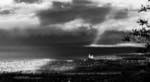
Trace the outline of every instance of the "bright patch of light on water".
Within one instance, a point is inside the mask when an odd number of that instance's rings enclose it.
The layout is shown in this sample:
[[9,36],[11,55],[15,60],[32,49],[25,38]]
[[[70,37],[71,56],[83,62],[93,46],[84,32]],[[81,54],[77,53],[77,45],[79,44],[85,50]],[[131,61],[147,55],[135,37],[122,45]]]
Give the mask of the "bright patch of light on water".
[[6,72],[24,72],[24,73],[28,72],[32,72],[33,73],[40,69],[40,67],[44,66],[45,65],[49,62],[53,60],[47,59],[26,59],[20,60],[22,59],[19,60],[11,59],[9,60],[0,60],[0,71],[1,73]]
[[115,56],[101,56],[94,58],[98,60],[99,59],[112,60],[121,60],[123,58],[118,56],[117,56],[113,55]]

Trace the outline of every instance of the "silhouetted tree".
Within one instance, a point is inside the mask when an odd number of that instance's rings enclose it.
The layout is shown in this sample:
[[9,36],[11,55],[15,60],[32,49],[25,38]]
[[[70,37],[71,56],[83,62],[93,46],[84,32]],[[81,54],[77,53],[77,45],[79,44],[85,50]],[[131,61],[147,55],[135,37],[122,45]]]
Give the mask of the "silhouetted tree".
[[[131,41],[140,43],[143,42],[141,43],[146,43],[145,48],[144,49],[140,49],[139,51],[145,53],[149,50],[147,49],[150,49],[150,27],[149,20],[144,19],[140,18],[141,19],[138,19],[137,23],[140,25],[141,29],[134,29],[125,36],[124,41]],[[139,8],[138,13],[149,12],[150,8],[150,5],[142,5],[140,9]],[[150,0],[147,1],[150,2]]]

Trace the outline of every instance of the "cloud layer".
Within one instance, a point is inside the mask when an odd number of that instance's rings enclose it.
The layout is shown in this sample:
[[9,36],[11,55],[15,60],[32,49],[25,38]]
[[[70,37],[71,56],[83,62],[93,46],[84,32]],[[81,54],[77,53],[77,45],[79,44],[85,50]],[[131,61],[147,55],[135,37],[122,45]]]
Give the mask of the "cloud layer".
[[[85,34],[87,43],[88,41],[93,39],[94,43],[99,43],[100,40],[103,36],[105,32],[110,30],[121,31],[125,31],[133,29],[133,28],[138,26],[138,24],[136,24],[136,20],[139,18],[139,14],[137,13],[137,9],[140,8],[141,3],[142,4],[146,4],[146,0],[106,0],[55,0],[1,0],[0,3],[0,29],[4,31],[4,35],[6,32],[6,36],[28,37],[28,38],[32,36],[36,37],[41,36],[48,36],[50,40],[47,41],[55,41],[51,39],[52,35],[53,37],[57,36],[57,38],[61,36],[59,35],[64,35],[60,37],[66,39],[66,42],[71,41],[72,38],[67,39],[69,38],[67,36],[75,38],[72,40],[76,40],[77,38],[81,39],[85,39],[84,36]],[[149,15],[143,14],[141,15],[145,16]]]

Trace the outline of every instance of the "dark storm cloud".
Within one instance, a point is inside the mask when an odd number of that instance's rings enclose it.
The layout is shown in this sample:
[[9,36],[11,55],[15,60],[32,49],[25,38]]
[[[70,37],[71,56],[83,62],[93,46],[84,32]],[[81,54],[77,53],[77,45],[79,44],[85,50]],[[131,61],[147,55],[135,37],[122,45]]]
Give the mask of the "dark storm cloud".
[[[41,24],[47,25],[50,24],[55,24],[68,22],[77,18],[79,18],[83,19],[87,22],[93,23],[93,24],[102,22],[103,20],[104,22],[105,17],[108,13],[110,9],[110,7],[94,7],[77,5],[79,2],[74,2],[74,3],[70,4],[66,4],[58,2],[56,4],[56,2],[52,5],[54,5],[54,9],[51,9],[43,10],[37,13],[37,15],[39,18],[41,22]],[[75,4],[76,3],[76,5],[73,4]]]
[[41,1],[42,0],[13,0],[17,3],[23,3],[21,2],[32,4],[33,3],[37,3]]
[[0,45],[22,45],[37,46],[41,46],[58,45],[75,45],[75,46],[79,45],[90,44],[93,40],[95,37],[96,30],[95,29],[91,29],[91,30],[86,29],[86,27],[81,27],[81,28],[75,31],[67,32],[69,31],[62,31],[61,29],[57,29],[53,28],[54,29],[48,28],[38,28],[34,29],[20,30],[15,30],[11,31],[7,30],[0,30]]
[[[70,31],[63,29],[57,28],[57,26],[53,26],[53,24],[56,24],[67,23],[76,19],[82,19],[88,24],[100,25],[100,23],[105,22],[106,16],[110,15],[111,13],[109,12],[113,10],[112,9],[110,6],[102,6],[100,7],[92,5],[94,4],[86,0],[73,0],[73,2],[71,3],[67,2],[69,3],[63,2],[53,1],[53,6],[48,9],[46,9],[35,12],[37,17],[40,19],[41,25],[42,26],[37,26],[37,28],[33,29],[31,28],[23,30],[23,32],[17,31],[5,33],[4,32],[2,36],[0,34],[0,37],[2,37],[6,34],[8,38],[13,38],[15,35],[14,42],[18,42],[15,40],[17,40],[23,43],[21,44],[40,45],[49,45],[57,43],[62,44],[83,44],[91,44],[94,39],[97,33],[96,29],[97,30],[105,28],[105,27],[93,29],[88,30],[89,28],[83,26],[83,29],[79,24],[79,28]],[[111,33],[109,34],[103,34],[102,38],[99,43],[113,43],[117,41],[112,41],[113,38],[117,37],[116,33]],[[126,18],[127,14],[127,12],[123,11],[118,11],[114,13],[113,14],[113,18],[111,19],[121,19]],[[29,3],[34,3],[40,1],[38,0],[16,0],[14,1]],[[5,11],[1,13],[4,14],[8,14],[11,12],[7,11]],[[5,39],[9,42],[8,43],[12,41],[10,40]],[[119,39],[115,39],[118,41]],[[71,26],[74,27],[76,28],[75,26]],[[67,27],[70,28],[72,28],[71,27]],[[50,26],[45,26],[48,25]]]
[[115,14],[114,19],[123,19],[128,17],[128,14],[129,12],[125,10],[121,10],[119,11]]
[[98,42],[98,44],[114,44],[119,43],[123,40],[124,34],[124,32],[118,31],[106,31],[102,36],[101,34],[101,38]]
[[70,8],[70,5],[72,4],[68,3],[64,3],[56,1],[54,1],[53,4],[53,8],[56,9],[57,9]]
[[53,7],[59,9],[67,8],[76,7],[85,7],[91,5],[89,4],[94,4],[92,2],[85,0],[72,0],[72,3],[66,3],[55,1],[53,1]]
[[43,28],[35,29],[31,29],[27,31],[28,35],[27,37],[22,37],[21,35],[20,40],[22,41],[26,43],[26,44],[35,45],[45,45],[45,46],[58,44],[61,45],[67,45],[65,44],[70,45],[68,44],[73,45],[79,45],[90,44],[93,40],[94,39],[96,30],[95,29],[87,30],[86,27],[82,27],[82,28],[75,31],[70,32],[64,31],[62,31],[61,29],[57,29],[53,28],[55,29],[48,28],[50,29]]
[[73,0],[73,5],[80,5],[85,6],[93,3],[87,0]]
[[0,10],[0,15],[8,15],[13,13],[13,11],[11,10]]

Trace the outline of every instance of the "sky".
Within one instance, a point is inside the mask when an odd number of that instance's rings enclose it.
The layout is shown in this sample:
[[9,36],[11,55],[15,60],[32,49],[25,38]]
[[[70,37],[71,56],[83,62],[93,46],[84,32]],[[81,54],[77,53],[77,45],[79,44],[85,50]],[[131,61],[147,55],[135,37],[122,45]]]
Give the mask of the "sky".
[[0,0],[0,44],[3,45],[45,45],[62,44],[73,45],[80,44],[78,45],[91,44],[112,44],[116,43],[121,42],[123,35],[122,31],[128,31],[133,29],[139,27],[139,26],[136,22],[139,17],[147,17],[149,16],[145,13],[140,14],[136,12],[141,6],[141,4],[147,4],[147,0]]

